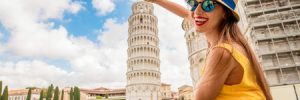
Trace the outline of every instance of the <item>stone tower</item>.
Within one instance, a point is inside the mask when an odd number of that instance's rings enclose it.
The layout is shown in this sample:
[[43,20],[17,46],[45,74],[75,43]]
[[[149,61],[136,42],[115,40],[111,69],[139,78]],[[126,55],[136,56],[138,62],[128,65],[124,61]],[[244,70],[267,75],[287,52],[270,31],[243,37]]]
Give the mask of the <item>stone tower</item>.
[[128,47],[127,74],[126,72],[127,77],[126,96],[126,100],[161,100],[160,87],[161,86],[160,67],[159,53],[160,51],[158,47],[159,42],[158,35],[157,24],[157,20],[156,16],[154,16],[153,12],[154,8],[152,4],[144,1],[135,2],[132,6],[132,14],[128,20],[129,26],[128,33]]

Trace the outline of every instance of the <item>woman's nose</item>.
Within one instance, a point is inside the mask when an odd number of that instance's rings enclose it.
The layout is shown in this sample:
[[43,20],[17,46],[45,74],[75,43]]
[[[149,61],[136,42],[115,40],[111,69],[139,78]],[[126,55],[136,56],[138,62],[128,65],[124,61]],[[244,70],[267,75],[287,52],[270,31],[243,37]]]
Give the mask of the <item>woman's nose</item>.
[[202,15],[205,13],[201,7],[201,2],[197,7],[193,13],[195,14],[193,14],[194,16],[194,17]]

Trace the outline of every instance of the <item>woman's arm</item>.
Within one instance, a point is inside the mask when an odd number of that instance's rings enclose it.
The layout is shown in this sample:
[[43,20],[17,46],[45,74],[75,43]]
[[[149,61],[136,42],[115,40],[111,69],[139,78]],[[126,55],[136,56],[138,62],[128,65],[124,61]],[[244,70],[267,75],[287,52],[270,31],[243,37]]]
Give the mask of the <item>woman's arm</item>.
[[195,91],[195,100],[213,100],[217,97],[221,90],[224,84],[230,73],[233,69],[236,63],[237,63],[233,57],[231,55],[229,51],[224,48],[218,47],[217,47],[213,49],[212,50],[207,58],[207,62],[206,67],[204,72],[203,77],[197,84]]
[[192,12],[178,4],[175,3],[168,0],[144,0],[146,1],[155,3],[161,6],[175,14],[185,19],[189,19],[190,21],[192,18],[191,13]]

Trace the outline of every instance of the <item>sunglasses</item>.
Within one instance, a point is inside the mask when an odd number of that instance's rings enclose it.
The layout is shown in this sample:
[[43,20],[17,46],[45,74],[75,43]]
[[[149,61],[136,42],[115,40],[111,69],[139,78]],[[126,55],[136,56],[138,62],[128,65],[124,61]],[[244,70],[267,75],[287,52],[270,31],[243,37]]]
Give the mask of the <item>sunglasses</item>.
[[191,5],[191,11],[194,12],[200,3],[201,5],[202,10],[206,12],[210,12],[215,9],[215,4],[218,2],[209,0],[204,0],[203,2],[199,2],[195,0],[188,0],[187,3],[190,7]]

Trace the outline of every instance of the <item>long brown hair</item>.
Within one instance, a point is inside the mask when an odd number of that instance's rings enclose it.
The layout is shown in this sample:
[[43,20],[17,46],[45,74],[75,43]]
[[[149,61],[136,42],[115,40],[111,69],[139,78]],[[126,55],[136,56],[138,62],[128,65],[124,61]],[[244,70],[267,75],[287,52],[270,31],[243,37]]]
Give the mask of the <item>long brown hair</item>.
[[251,62],[252,67],[254,72],[256,75],[256,77],[258,84],[262,90],[267,100],[272,100],[272,96],[271,96],[269,87],[267,83],[267,81],[262,70],[262,68],[259,62],[258,61],[257,57],[252,49],[245,38],[240,30],[240,29],[237,24],[238,21],[236,19],[230,9],[226,8],[227,7],[222,6],[225,13],[224,20],[221,22],[220,27],[221,34],[220,36],[219,43],[221,42],[228,41],[230,44],[233,41],[237,43],[243,47],[246,51]]

